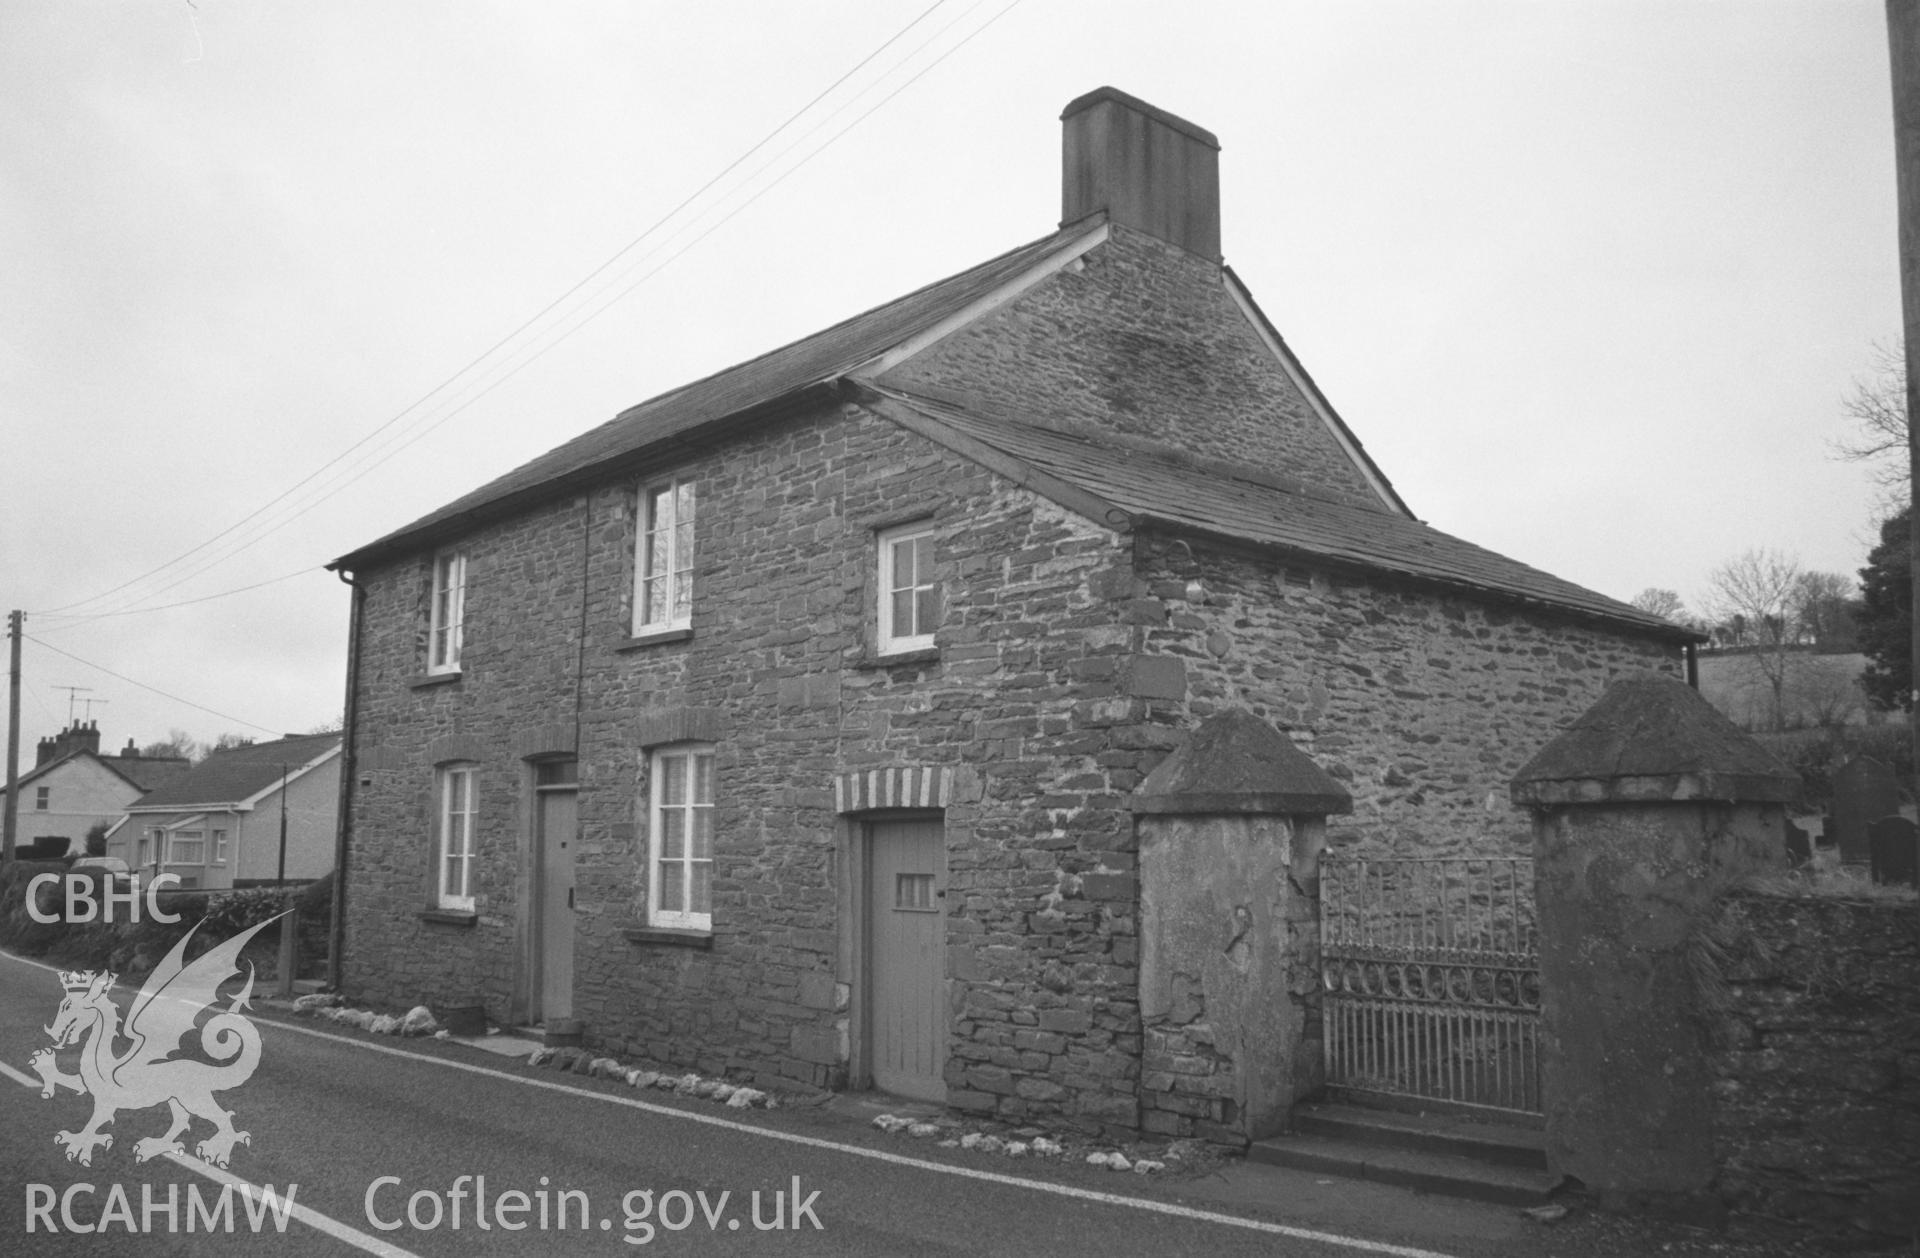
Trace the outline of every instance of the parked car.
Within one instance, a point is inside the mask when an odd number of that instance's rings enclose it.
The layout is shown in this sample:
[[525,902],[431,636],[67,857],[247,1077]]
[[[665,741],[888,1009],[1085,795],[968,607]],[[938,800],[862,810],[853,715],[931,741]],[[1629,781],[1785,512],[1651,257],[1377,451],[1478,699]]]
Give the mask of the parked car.
[[93,869],[105,870],[117,884],[132,885],[132,874],[125,860],[119,857],[107,856],[85,856],[74,860],[70,868],[77,872]]

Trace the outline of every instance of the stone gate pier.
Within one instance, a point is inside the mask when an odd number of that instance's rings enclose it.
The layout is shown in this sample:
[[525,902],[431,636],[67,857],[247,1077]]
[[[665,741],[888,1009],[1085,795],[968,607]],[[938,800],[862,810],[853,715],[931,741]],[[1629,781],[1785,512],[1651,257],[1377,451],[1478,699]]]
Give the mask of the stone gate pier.
[[1151,772],[1134,795],[1141,890],[1139,993],[1143,1040],[1140,1098],[1143,1128],[1155,1133],[1244,1143],[1280,1132],[1294,1103],[1318,1087],[1321,1079],[1319,869],[1327,814],[1351,811],[1349,794],[1271,725],[1245,711],[1229,710],[1201,722],[1187,741]]
[[1548,1157],[1554,1170],[1577,1178],[1607,1206],[1706,1222],[1719,1218],[1708,1028],[1689,958],[1689,945],[1717,896],[1747,874],[1786,865],[1786,806],[1801,790],[1798,777],[1681,681],[1645,673],[1618,683],[1520,771],[1510,786],[1513,801],[1532,810],[1543,1010],[1542,1074]]

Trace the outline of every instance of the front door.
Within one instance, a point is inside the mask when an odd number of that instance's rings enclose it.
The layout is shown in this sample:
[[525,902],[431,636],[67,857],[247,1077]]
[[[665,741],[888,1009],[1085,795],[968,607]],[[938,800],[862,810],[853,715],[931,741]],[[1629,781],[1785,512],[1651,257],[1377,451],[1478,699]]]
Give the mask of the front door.
[[574,929],[574,853],[577,825],[577,781],[573,780],[574,761],[539,764],[536,769],[535,851],[539,869],[535,939],[537,952],[530,1015],[536,1023],[572,1016]]
[[944,842],[942,821],[936,818],[875,822],[869,827],[867,897],[867,969],[869,1046],[874,1084],[880,1089],[905,1096],[943,1102],[946,1096],[943,1071],[948,1024],[944,976]]

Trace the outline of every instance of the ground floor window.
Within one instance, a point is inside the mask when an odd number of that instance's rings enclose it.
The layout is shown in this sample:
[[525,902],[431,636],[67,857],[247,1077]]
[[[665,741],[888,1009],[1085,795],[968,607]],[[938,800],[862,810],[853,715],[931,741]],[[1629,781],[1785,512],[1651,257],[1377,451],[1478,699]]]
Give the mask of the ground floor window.
[[713,833],[713,748],[705,744],[685,744],[660,749],[652,754],[649,778],[649,921],[654,925],[703,930],[711,930],[712,837]]
[[204,831],[197,829],[173,831],[170,837],[167,860],[171,864],[202,864],[205,858]]
[[437,845],[437,867],[436,904],[439,908],[471,912],[475,906],[472,884],[472,862],[474,846],[474,827],[477,814],[476,766],[469,764],[451,764],[437,769]]

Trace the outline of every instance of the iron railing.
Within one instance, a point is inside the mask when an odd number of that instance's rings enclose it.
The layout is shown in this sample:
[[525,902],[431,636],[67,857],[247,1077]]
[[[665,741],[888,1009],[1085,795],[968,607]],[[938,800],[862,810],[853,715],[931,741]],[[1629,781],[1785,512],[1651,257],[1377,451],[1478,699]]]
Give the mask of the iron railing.
[[1531,859],[1464,857],[1390,860],[1330,857],[1321,866],[1323,1031],[1327,1085],[1332,1089],[1397,1095],[1520,1114],[1540,1113],[1539,1060],[1540,993]]

